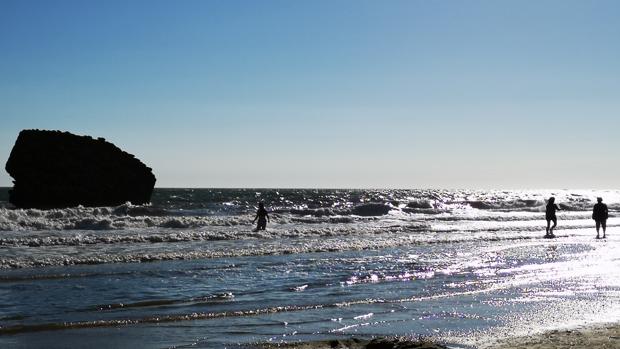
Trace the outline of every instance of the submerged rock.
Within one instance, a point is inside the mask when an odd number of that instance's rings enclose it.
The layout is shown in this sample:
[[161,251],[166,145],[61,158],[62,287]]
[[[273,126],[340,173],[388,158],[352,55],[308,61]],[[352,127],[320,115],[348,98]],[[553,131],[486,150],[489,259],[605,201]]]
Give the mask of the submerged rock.
[[14,179],[14,186],[9,195],[9,201],[16,206],[22,208],[58,208],[78,206],[114,206],[129,202],[136,204],[149,203],[156,179],[151,169],[133,156],[101,138],[94,139],[88,136],[79,136],[67,132],[39,130],[22,130],[18,137],[5,167],[7,171]]
[[388,205],[381,203],[366,203],[368,204],[363,204],[353,207],[351,211],[352,214],[360,216],[380,216],[388,214],[392,208]]

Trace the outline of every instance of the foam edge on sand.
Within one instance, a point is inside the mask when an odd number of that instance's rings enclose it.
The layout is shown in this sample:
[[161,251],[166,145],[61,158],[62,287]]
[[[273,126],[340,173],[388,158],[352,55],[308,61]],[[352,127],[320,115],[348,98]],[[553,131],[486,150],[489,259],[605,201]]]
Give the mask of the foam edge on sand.
[[509,338],[485,345],[479,347],[482,349],[492,348],[501,349],[539,349],[574,348],[620,348],[620,323],[600,325],[592,327],[577,328],[568,330],[555,330],[530,336],[517,337]]

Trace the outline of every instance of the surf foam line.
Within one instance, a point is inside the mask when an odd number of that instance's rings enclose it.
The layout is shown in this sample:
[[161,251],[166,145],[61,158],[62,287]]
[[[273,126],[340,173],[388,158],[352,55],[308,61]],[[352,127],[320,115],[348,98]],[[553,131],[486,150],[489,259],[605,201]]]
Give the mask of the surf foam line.
[[[232,227],[249,225],[252,213],[237,215],[175,215],[166,210],[147,207],[130,207],[124,205],[117,207],[109,207],[87,208],[81,207],[49,210],[0,208],[0,231],[85,230],[99,231],[147,228],[181,229],[207,227]],[[461,221],[474,220],[503,221],[536,220],[545,218],[542,211],[502,211],[467,209],[416,210],[376,204],[366,204],[350,210],[342,210],[333,212],[328,208],[304,211],[286,210],[279,212],[272,212],[272,220],[274,224],[300,223],[309,224],[331,224],[363,222],[387,218],[391,219],[396,218],[408,221],[424,221],[452,220]],[[587,219],[591,214],[591,210],[566,211],[559,215],[562,220]]]
[[[98,254],[79,257],[63,254],[34,259],[29,257],[17,258],[0,258],[0,269],[12,269],[42,267],[78,265],[95,265],[111,263],[142,263],[164,261],[187,260],[258,256],[333,252],[375,250],[411,245],[457,243],[476,241],[475,237],[457,240],[453,239],[417,241],[407,236],[395,240],[388,239],[380,241],[372,241],[368,240],[351,242],[347,241],[336,242],[329,240],[325,242],[319,241],[309,246],[283,246],[279,244],[270,245],[263,243],[261,247],[255,246],[232,250],[226,249],[211,251],[188,251],[153,253],[123,254]],[[490,237],[483,239],[489,241],[503,241],[541,238],[532,236],[515,236],[513,237]]]
[[[498,220],[498,226],[489,225],[487,220],[478,220],[483,225],[477,226],[473,220],[461,220],[472,224],[457,225],[453,224],[439,224],[443,220],[439,219],[435,221],[399,221],[394,225],[365,225],[330,224],[320,227],[306,225],[296,226],[275,226],[265,231],[255,232],[249,229],[214,228],[210,230],[199,230],[177,231],[152,229],[135,231],[129,230],[96,232],[76,231],[70,231],[39,233],[23,233],[19,232],[5,233],[0,239],[0,246],[25,246],[30,247],[53,246],[75,246],[105,244],[173,243],[186,242],[232,240],[265,239],[345,236],[371,234],[378,235],[402,233],[444,233],[457,232],[464,233],[495,232],[544,231],[544,223],[533,225],[530,220],[524,220],[522,224],[510,226],[504,220]],[[569,225],[563,225],[561,229],[581,229],[593,227],[593,221],[579,220],[568,220]],[[620,227],[620,219],[609,219],[607,227]]]
[[[497,231],[491,235],[472,235],[448,236],[438,237],[435,233],[419,235],[400,233],[371,234],[356,236],[356,239],[344,239],[340,236],[327,235],[319,239],[297,239],[245,240],[249,243],[239,248],[231,249],[226,246],[220,246],[210,250],[203,249],[213,247],[198,245],[191,245],[191,250],[182,250],[175,252],[159,252],[145,251],[141,253],[95,253],[78,256],[62,253],[50,254],[44,257],[25,256],[16,258],[0,258],[0,269],[14,269],[40,267],[79,265],[95,265],[111,263],[140,263],[164,261],[187,260],[276,255],[372,250],[376,250],[414,245],[425,245],[459,243],[464,243],[476,241],[505,241],[539,239],[543,239],[543,236],[529,231],[521,230],[515,235],[506,236]],[[562,231],[579,230],[577,228],[557,230],[556,238],[565,238],[573,235],[557,235]],[[127,247],[136,247],[131,244]]]

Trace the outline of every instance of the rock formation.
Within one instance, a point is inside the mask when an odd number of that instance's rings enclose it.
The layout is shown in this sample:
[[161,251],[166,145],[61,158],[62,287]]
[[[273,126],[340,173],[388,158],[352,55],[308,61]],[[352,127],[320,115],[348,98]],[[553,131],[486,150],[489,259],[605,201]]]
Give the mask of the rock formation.
[[71,207],[79,205],[88,206],[111,206],[123,204],[128,201],[134,204],[149,203],[156,179],[151,169],[133,156],[101,138],[94,139],[88,136],[78,136],[68,132],[37,130],[22,130],[18,137],[6,165],[6,170],[14,179],[14,186],[9,195],[9,201],[16,206],[22,208],[54,208]]

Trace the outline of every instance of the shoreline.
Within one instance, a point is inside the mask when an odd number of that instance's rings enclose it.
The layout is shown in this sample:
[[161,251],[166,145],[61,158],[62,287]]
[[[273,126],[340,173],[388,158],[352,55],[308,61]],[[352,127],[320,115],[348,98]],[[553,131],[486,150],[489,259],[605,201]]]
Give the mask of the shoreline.
[[398,337],[394,338],[388,337],[381,337],[370,339],[352,337],[347,339],[336,339],[305,342],[291,343],[261,343],[252,348],[261,349],[274,349],[278,348],[287,349],[449,349],[449,347],[435,341],[423,339],[412,339],[409,337]]
[[543,349],[576,348],[620,348],[620,323],[607,323],[597,325],[561,330],[554,330],[530,336],[516,337],[503,339],[496,342],[479,346],[480,349],[494,348],[499,349]]
[[[609,323],[598,325],[561,330],[553,330],[535,335],[506,338],[490,341],[471,348],[486,349],[554,349],[577,348],[600,348],[605,349],[620,348],[620,323]],[[286,348],[291,349],[368,349],[372,348],[379,349],[403,349],[407,348],[432,349],[452,348],[453,346],[429,339],[413,339],[409,337],[394,337],[367,339],[352,337],[347,339],[339,339],[292,343],[258,343],[255,348],[264,349]]]

